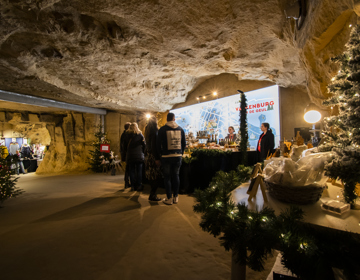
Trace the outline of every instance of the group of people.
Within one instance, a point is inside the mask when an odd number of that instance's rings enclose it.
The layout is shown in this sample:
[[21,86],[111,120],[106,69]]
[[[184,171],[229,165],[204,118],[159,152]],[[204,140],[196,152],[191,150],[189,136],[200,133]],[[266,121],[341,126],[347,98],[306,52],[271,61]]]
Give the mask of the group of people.
[[[260,128],[262,132],[262,133],[259,137],[259,138],[256,149],[258,153],[258,161],[261,162],[263,161],[269,156],[273,153],[275,144],[274,141],[274,134],[273,134],[271,129],[269,123],[262,123]],[[237,137],[236,138],[235,130],[233,126],[229,126],[228,130],[229,134],[224,138],[232,142],[235,142]]]
[[[154,116],[150,118],[146,127],[144,136],[138,127],[137,123],[126,123],[124,127],[125,130],[121,136],[120,143],[121,160],[125,166],[125,188],[131,188],[131,191],[142,191],[143,187],[142,183],[143,167],[145,163],[145,175],[151,186],[149,198],[150,201],[158,201],[162,200],[155,194],[163,178],[167,197],[163,199],[164,203],[169,205],[178,203],[178,197],[180,184],[179,173],[186,143],[184,130],[175,123],[175,116],[172,112],[167,115],[167,123],[159,129],[157,124],[157,120]],[[268,123],[262,123],[261,127],[262,133],[259,138],[257,149],[259,156],[259,161],[263,161],[274,149],[274,136]],[[229,137],[233,142],[236,138],[233,127],[229,127]]]
[[150,118],[145,129],[145,137],[141,132],[136,123],[126,123],[120,141],[120,147],[121,159],[125,166],[125,188],[131,187],[131,191],[143,191],[142,181],[143,167],[145,163],[145,175],[151,186],[149,198],[150,201],[158,201],[162,200],[156,194],[157,188],[163,178],[167,197],[163,199],[164,203],[170,205],[179,201],[178,197],[180,184],[179,173],[183,155],[186,145],[185,134],[182,128],[175,123],[175,116],[172,112],[167,115],[167,123],[159,129],[155,117]]

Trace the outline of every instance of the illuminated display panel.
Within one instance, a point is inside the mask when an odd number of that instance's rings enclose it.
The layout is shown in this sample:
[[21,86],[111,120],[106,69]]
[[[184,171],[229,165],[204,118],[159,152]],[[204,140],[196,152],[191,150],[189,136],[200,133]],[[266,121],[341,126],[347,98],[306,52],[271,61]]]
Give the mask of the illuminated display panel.
[[[193,132],[196,137],[196,131],[208,131],[209,134],[216,134],[220,140],[228,135],[228,127],[233,126],[237,135],[239,131],[239,116],[240,110],[239,106],[240,94],[230,96],[177,109],[171,110],[175,115],[176,119],[176,123],[182,127],[186,133]],[[275,146],[279,144],[280,135],[279,100],[279,93],[278,86],[273,86],[245,93],[248,105],[247,116],[248,131],[250,147],[254,150],[261,132],[260,127],[263,122],[269,123],[275,137]]]

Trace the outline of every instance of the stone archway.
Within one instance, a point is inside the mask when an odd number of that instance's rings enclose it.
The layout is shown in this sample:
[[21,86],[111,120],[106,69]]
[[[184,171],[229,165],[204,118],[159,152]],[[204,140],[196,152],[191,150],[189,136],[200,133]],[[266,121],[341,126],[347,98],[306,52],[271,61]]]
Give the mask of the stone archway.
[[57,173],[80,172],[88,170],[89,166],[88,159],[96,128],[100,121],[99,116],[91,114],[63,112],[59,113],[44,113],[34,114],[36,113],[7,111],[2,113],[2,119],[0,120],[1,128],[10,130],[20,137],[30,138],[32,143],[40,143],[48,147],[46,154],[41,164],[36,171],[37,174],[52,174]]

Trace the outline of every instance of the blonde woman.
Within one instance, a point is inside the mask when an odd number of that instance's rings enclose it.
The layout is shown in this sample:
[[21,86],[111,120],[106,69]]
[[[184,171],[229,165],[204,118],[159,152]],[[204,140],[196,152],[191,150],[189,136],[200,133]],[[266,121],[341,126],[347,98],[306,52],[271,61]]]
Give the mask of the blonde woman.
[[126,162],[129,167],[129,172],[131,184],[131,191],[142,191],[142,171],[144,160],[145,139],[138,127],[137,123],[131,123],[129,128],[126,132],[127,136],[125,140],[124,147],[126,155]]

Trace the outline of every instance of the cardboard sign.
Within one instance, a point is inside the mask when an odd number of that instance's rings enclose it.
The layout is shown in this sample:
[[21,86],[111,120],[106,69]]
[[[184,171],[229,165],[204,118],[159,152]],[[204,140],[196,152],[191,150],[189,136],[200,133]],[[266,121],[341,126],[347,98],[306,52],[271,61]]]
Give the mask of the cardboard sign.
[[110,153],[110,144],[100,144],[100,152]]

